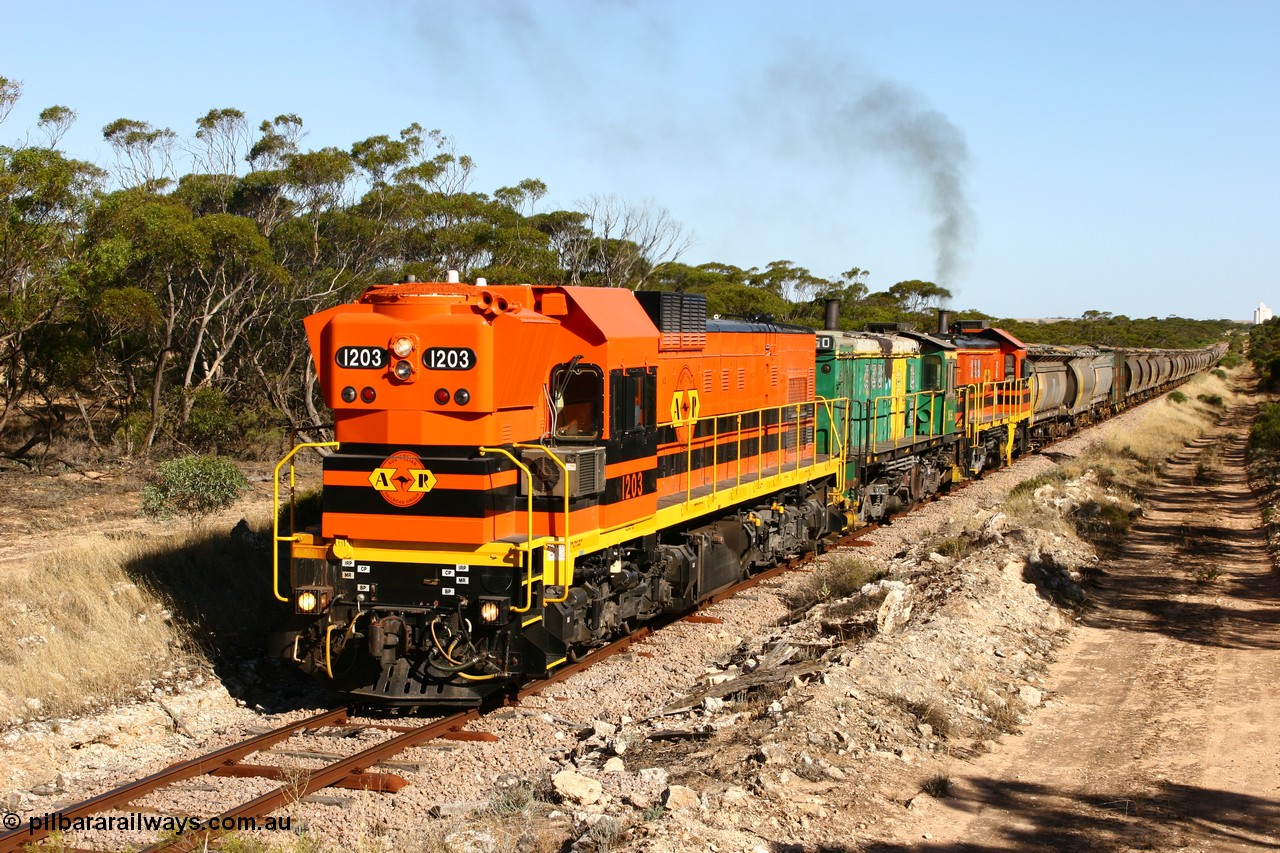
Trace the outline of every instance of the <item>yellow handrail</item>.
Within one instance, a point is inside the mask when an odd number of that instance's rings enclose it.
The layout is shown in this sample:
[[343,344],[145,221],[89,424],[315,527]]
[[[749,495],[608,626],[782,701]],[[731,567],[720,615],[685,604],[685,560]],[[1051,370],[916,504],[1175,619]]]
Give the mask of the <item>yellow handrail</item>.
[[526,600],[524,607],[510,607],[511,612],[520,613],[526,613],[532,608],[533,600],[533,495],[534,489],[532,476],[530,470],[512,454],[503,448],[496,448],[480,447],[479,452],[481,456],[491,453],[501,454],[510,460],[525,474],[528,484],[527,494],[528,506],[527,510],[528,530],[525,547],[527,575]]
[[[961,386],[965,395],[966,432],[971,440],[983,427],[992,427],[1029,416],[1031,411],[1030,382],[1028,378],[1015,378],[993,382],[972,383]],[[991,399],[991,410],[989,418],[983,419],[983,405],[989,394]],[[1007,396],[1018,395],[1015,403],[998,403],[1001,391]]]
[[[794,409],[796,416],[796,436],[794,465],[791,470],[797,472],[805,468],[802,446],[806,419],[810,420],[815,431],[815,454],[808,468],[817,464],[816,449],[816,430],[819,404],[827,411],[833,426],[835,442],[841,449],[838,454],[829,454],[841,459],[845,458],[843,435],[837,422],[836,403],[845,402],[844,419],[847,423],[849,417],[848,398],[824,398],[816,395],[812,400],[772,406],[738,412],[723,413],[660,423],[660,427],[681,428],[686,430],[683,440],[677,438],[676,444],[684,443],[686,460],[684,473],[686,502],[692,501],[693,482],[692,453],[694,443],[699,442],[704,448],[709,442],[712,452],[712,462],[709,468],[712,477],[711,488],[713,495],[718,491],[719,439],[719,419],[736,417],[735,442],[735,486],[741,485],[743,470],[742,436],[744,415],[756,414],[758,422],[754,428],[759,434],[759,448],[755,456],[759,476],[765,476],[765,437],[771,433],[778,436],[775,465],[767,471],[782,474],[786,469],[784,439],[789,432],[784,415],[787,408]],[[711,421],[713,425],[711,432],[701,437],[697,435],[697,425],[704,421]],[[768,423],[763,415],[768,412],[777,412],[776,422]],[[705,476],[708,466],[699,469]],[[806,416],[806,407],[810,407],[813,411]]]
[[[915,414],[916,418],[909,420],[910,430],[906,427],[908,422],[904,422],[902,437],[920,437],[917,424],[921,407],[918,399],[912,404],[908,404],[915,398],[927,397],[930,416],[929,430],[924,437],[935,437],[943,433],[934,431],[935,427],[942,427],[932,413],[937,400],[944,396],[945,392],[933,390],[924,390],[902,394],[880,395],[872,399],[870,422],[867,428],[874,434],[877,424],[883,417],[890,420],[889,438],[893,440],[893,418],[899,415]],[[882,413],[881,406],[882,401],[888,401],[888,410]]]
[[[836,495],[843,495],[846,486],[848,458],[844,441],[849,420],[851,416],[849,398],[826,398],[819,395],[815,397],[815,402],[820,405],[826,413],[830,424],[828,439],[830,443],[828,456],[838,459],[841,463],[837,468]],[[840,403],[845,403],[843,407],[845,415],[843,426],[837,419],[837,408]],[[817,460],[816,453],[816,434],[817,412],[815,407],[815,465]]]
[[288,603],[290,599],[279,594],[279,543],[297,541],[294,497],[295,477],[294,468],[290,464],[289,475],[290,501],[290,536],[282,537],[279,530],[280,504],[280,476],[283,466],[291,461],[298,452],[305,448],[339,448],[340,442],[303,443],[296,445],[275,467],[273,481],[273,594],[278,601]]
[[[562,587],[563,592],[560,598],[546,598],[544,593],[543,604],[552,603],[561,603],[567,600],[569,595],[569,583],[572,578],[573,561],[569,535],[570,513],[570,482],[566,463],[544,446],[539,444],[514,443],[513,446],[518,448],[542,450],[562,471],[564,487],[564,516],[562,536],[564,551],[563,559],[557,561],[557,583],[553,585]],[[532,498],[533,486],[532,479],[530,476],[530,497]],[[530,508],[530,518],[532,523],[532,508]]]

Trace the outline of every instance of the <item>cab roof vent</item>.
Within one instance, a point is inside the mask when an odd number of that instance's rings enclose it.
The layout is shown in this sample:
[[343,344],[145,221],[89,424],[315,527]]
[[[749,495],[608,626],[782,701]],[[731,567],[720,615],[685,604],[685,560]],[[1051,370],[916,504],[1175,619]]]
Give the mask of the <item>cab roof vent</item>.
[[634,296],[661,333],[659,351],[699,350],[705,347],[707,328],[707,304],[705,295],[658,291],[637,291]]

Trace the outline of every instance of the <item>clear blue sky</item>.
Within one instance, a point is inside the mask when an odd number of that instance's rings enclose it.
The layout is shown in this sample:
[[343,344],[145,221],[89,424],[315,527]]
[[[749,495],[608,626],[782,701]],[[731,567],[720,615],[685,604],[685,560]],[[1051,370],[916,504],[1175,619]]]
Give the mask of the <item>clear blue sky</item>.
[[256,124],[286,111],[299,114],[309,130],[304,147],[340,146],[416,123],[442,130],[479,163],[473,188],[485,192],[534,176],[549,186],[543,209],[569,207],[595,193],[666,208],[696,239],[680,260],[754,266],[785,258],[827,277],[859,265],[876,291],[905,279],[931,279],[954,291],[953,305],[1005,316],[1076,316],[1089,308],[1134,316],[1247,317],[1260,299],[1280,309],[1280,3],[1264,0],[1004,2],[782,2],[702,0],[397,0],[281,2],[36,2],[5,0],[0,75],[24,82],[24,99],[0,130],[4,143],[33,132],[41,108],[66,104],[81,117],[62,145],[71,155],[110,165],[100,128],[117,117],[139,119],[189,136],[196,118],[214,107],[238,107]]

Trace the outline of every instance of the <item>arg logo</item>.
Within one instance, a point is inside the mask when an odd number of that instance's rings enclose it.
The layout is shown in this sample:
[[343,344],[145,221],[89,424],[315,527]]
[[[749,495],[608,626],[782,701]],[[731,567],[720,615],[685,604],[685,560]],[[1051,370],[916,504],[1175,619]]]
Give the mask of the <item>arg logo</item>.
[[432,472],[424,468],[419,455],[409,451],[398,451],[390,456],[378,467],[370,473],[369,482],[389,504],[402,508],[410,507],[419,502],[426,493],[433,489],[437,481]]

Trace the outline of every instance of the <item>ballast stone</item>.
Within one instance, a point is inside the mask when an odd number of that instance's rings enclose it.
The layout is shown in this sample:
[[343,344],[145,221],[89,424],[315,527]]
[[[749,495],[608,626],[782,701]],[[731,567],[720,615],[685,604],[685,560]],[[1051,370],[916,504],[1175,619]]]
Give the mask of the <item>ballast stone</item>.
[[603,792],[603,786],[599,781],[589,778],[571,770],[563,770],[552,777],[553,788],[564,798],[585,805],[589,805],[598,801]]

